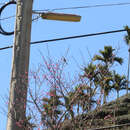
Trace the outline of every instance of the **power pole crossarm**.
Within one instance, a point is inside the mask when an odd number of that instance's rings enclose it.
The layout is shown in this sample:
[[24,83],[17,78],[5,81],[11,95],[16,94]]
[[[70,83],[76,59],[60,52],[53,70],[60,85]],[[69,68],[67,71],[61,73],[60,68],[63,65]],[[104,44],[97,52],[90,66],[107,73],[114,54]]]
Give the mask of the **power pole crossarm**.
[[33,0],[17,0],[16,22],[15,26],[15,29],[14,36],[15,34],[13,50],[12,69],[11,79],[10,88],[10,92],[8,108],[8,115],[7,126],[7,130],[25,130],[26,111],[26,100],[27,96],[28,80],[28,73],[29,63],[30,45],[31,30],[32,14],[32,8]]

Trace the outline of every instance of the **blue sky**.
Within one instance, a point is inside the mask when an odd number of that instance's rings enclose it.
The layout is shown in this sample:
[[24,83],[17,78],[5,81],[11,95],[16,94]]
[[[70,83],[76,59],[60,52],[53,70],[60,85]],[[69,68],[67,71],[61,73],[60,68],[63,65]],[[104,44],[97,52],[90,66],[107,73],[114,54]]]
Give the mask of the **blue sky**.
[[[64,13],[77,14],[82,16],[81,22],[74,23],[70,22],[52,21],[40,19],[32,23],[32,28],[31,41],[43,40],[70,36],[77,35],[92,33],[108,31],[122,29],[126,25],[130,26],[130,19],[129,15],[130,9],[130,5],[125,6],[119,6],[107,7],[91,8],[71,10],[60,10],[54,12]],[[83,58],[87,64],[90,60],[88,49],[92,56],[96,53],[106,45],[111,45],[115,48],[119,48],[119,56],[123,57],[124,61],[123,65],[118,67],[118,72],[122,74],[126,74],[127,70],[128,50],[123,38],[126,33],[122,32],[120,33],[110,34],[84,38],[67,40],[61,41],[51,42],[42,44],[33,45],[31,46],[30,61],[30,69],[35,68],[41,61],[41,57],[39,52],[40,50],[45,57],[47,54],[47,45],[52,57],[57,59],[65,54],[66,51],[69,47],[68,62],[69,66],[68,71],[72,71],[72,74],[80,70],[79,69],[74,59],[75,58],[79,65],[83,65]],[[95,0],[68,0],[70,1],[62,0],[54,0],[56,1],[49,0],[43,1],[45,0],[34,0],[34,4],[33,10],[42,9],[51,9],[55,8],[79,6],[84,6],[100,4],[121,3],[129,2],[129,0],[115,0],[117,1],[109,0],[110,1],[102,0],[99,1]],[[4,97],[8,94],[9,90],[12,55],[12,49],[9,49],[0,51],[0,79],[1,83],[0,92],[0,97]],[[12,45],[14,37],[12,36],[6,36],[0,35],[0,47],[9,46],[7,45]],[[6,116],[0,112],[0,130],[6,130]],[[11,7],[4,12],[4,16],[9,16],[15,13],[15,6]],[[13,19],[5,23],[3,20],[2,23],[9,26],[9,29],[13,29]],[[0,106],[5,107],[3,103],[1,98],[0,102]],[[1,3],[9,1],[7,0],[2,0]]]

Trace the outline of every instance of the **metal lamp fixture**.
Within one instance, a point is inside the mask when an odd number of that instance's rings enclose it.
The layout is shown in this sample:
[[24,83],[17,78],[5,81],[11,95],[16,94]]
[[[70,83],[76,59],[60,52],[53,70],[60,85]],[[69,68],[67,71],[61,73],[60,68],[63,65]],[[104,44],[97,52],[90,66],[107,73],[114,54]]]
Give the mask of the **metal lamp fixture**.
[[56,13],[46,12],[48,13],[42,13],[41,16],[43,19],[50,20],[57,20],[62,21],[75,22],[80,22],[81,18],[81,16],[77,15],[70,14]]

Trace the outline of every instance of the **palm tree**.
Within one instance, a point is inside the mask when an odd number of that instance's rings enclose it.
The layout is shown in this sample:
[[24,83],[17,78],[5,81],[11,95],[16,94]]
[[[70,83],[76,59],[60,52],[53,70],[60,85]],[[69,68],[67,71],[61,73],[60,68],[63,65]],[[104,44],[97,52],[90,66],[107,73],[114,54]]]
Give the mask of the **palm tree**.
[[125,36],[125,43],[127,44],[128,48],[128,65],[127,78],[127,93],[128,95],[129,83],[129,74],[130,60],[130,30],[128,26],[125,27],[125,28],[128,34],[128,35]]
[[106,46],[105,45],[104,50],[101,50],[99,51],[100,55],[96,55],[93,57],[93,61],[101,61],[102,64],[99,64],[98,66],[100,74],[99,75],[99,84],[101,88],[101,90],[105,91],[104,92],[104,96],[103,103],[106,103],[106,98],[109,94],[112,89],[111,83],[112,79],[112,72],[110,72],[110,68],[109,70],[110,66],[111,66],[116,62],[120,64],[124,63],[123,62],[123,59],[121,57],[117,57],[114,53],[114,50],[116,50],[111,47],[113,46]]
[[[88,64],[86,68],[85,66],[83,70],[83,75],[80,77],[82,77],[86,80],[83,80],[86,82],[87,80],[87,85],[84,85],[84,87],[82,87],[83,91],[84,91],[88,92],[86,94],[86,98],[88,94],[89,95],[91,95],[87,98],[90,99],[85,101],[88,101],[88,111],[91,110],[91,107],[94,102],[93,99],[92,99],[96,92],[98,85],[97,86],[98,78],[98,74],[97,67],[98,66],[94,65],[92,62]],[[85,96],[85,93],[84,94]]]
[[83,73],[82,77],[84,78],[88,78],[90,81],[94,79],[96,75],[96,65],[95,65],[91,63],[89,64],[88,65],[88,66],[83,68],[84,75]]
[[122,76],[116,73],[115,72],[114,70],[113,75],[113,87],[117,92],[117,98],[119,98],[119,91],[123,89],[126,89],[127,80],[125,76],[123,74]]
[[82,113],[84,113],[90,111],[92,107],[96,102],[93,97],[94,97],[95,93],[93,92],[93,88],[92,88],[86,84],[80,84],[76,86],[73,92],[70,92],[69,95],[68,99],[71,101],[73,100],[73,104],[72,102],[73,106],[75,106],[77,109],[77,114],[79,115],[82,109]]
[[98,72],[99,70],[98,77],[98,82],[97,83],[100,88],[101,92],[103,92],[103,104],[107,103],[106,102],[106,99],[112,89],[112,83],[111,85],[112,81],[112,72],[108,70],[109,69],[105,66],[100,64],[98,66]]
[[96,60],[103,62],[105,65],[105,66],[109,67],[109,65],[111,65],[115,62],[119,62],[117,63],[122,64],[123,63],[123,59],[120,57],[116,57],[114,54],[114,50],[116,50],[111,47],[113,46],[105,46],[103,51],[101,50],[98,52],[102,55],[101,56],[99,55],[95,55],[93,59],[93,61],[97,61]]

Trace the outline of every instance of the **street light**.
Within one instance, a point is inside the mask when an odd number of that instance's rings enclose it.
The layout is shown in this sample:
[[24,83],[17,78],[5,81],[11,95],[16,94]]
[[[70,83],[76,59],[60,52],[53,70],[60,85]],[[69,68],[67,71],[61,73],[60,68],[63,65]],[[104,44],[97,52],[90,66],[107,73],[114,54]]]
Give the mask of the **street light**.
[[57,13],[53,13],[49,12],[47,13],[42,13],[41,16],[43,19],[50,20],[56,20],[63,21],[76,22],[80,22],[81,18],[81,16],[77,15],[69,14]]

